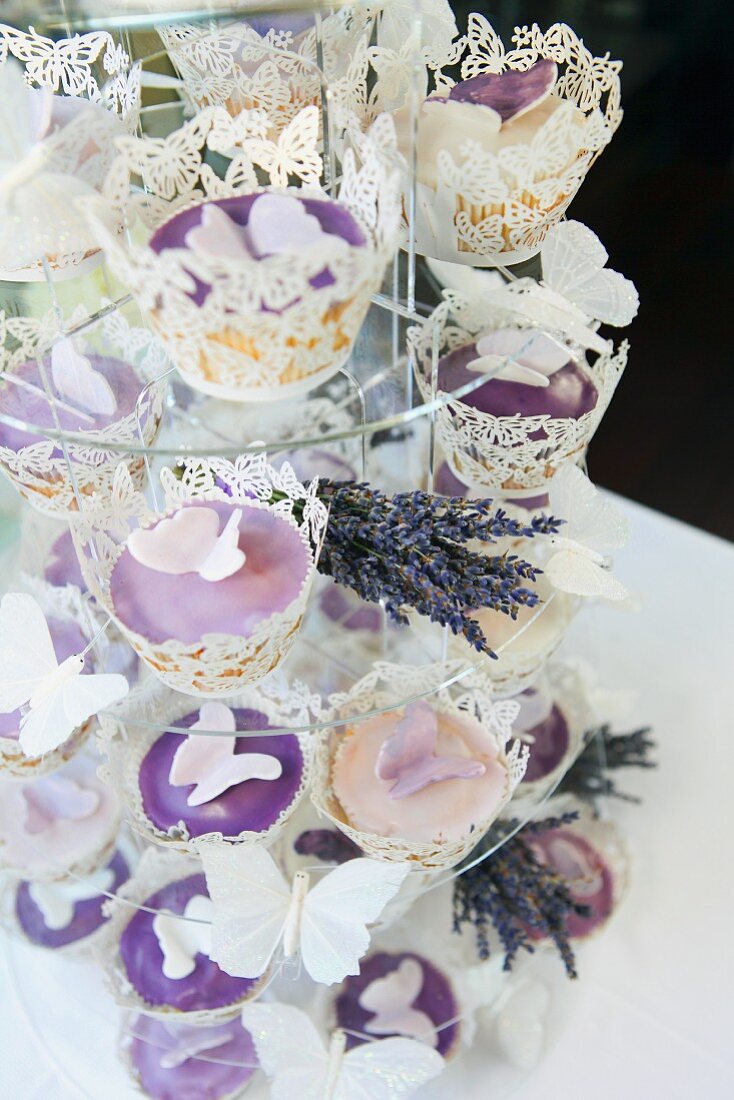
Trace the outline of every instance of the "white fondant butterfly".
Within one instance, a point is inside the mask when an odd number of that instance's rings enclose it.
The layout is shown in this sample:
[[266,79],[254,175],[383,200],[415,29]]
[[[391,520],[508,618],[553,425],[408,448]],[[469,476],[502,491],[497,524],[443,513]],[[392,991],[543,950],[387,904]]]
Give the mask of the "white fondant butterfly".
[[67,337],[54,344],[51,353],[51,368],[53,382],[58,394],[88,412],[109,416],[116,412],[117,404],[113,390],[104,375],[92,367],[89,359],[75,349],[72,339]]
[[311,890],[306,872],[296,873],[291,890],[270,854],[262,847],[237,846],[228,848],[202,840],[197,846],[206,874],[208,890],[215,906],[211,957],[230,975],[255,979],[265,973],[281,941],[286,959],[300,950],[303,965],[313,980],[329,986],[359,972],[359,959],[365,954],[371,940],[366,926],[376,920],[410,873],[410,866],[360,858],[345,863],[323,876]]
[[542,332],[529,332],[516,329],[498,330],[480,338],[476,345],[478,357],[466,365],[469,370],[486,373],[503,381],[519,382],[528,385],[546,388],[550,385],[549,378],[572,360],[573,356],[566,346]]
[[333,1033],[328,1050],[312,1021],[304,1012],[290,1005],[257,1003],[243,1006],[242,1022],[252,1036],[261,1068],[271,1080],[271,1100],[377,1100],[399,1100],[410,1095],[441,1073],[445,1066],[443,1058],[426,1044],[403,1038],[391,1038],[364,1043],[345,1053],[345,1034],[338,1030]]
[[169,979],[179,980],[191,974],[195,970],[197,954],[203,954],[211,958],[213,904],[210,898],[203,895],[197,894],[188,901],[182,916],[163,912],[158,913],[153,920],[153,930],[163,955],[162,970],[164,976]]
[[99,804],[99,795],[96,791],[85,788],[74,780],[59,774],[53,774],[38,779],[24,787],[22,792],[25,805],[25,819],[23,823],[26,832],[34,836],[53,827],[58,820],[79,821],[94,814]]
[[[223,1025],[221,1024],[204,1027],[167,1022],[164,1026],[171,1038],[173,1044],[160,1052],[160,1066],[164,1069],[174,1069],[182,1066],[185,1062],[206,1052],[214,1051],[230,1041],[236,1033],[232,1023]],[[240,1025],[234,1021],[236,1028]]]
[[394,781],[389,793],[390,798],[399,799],[415,794],[431,784],[454,779],[470,779],[483,775],[486,769],[482,762],[467,756],[437,754],[438,722],[436,713],[430,705],[422,700],[409,704],[406,708],[404,717],[397,723],[393,734],[382,744],[376,763],[376,777],[385,781]]
[[56,748],[69,738],[72,732],[99,711],[124,697],[128,691],[128,681],[120,674],[82,674],[85,658],[80,654],[72,655],[59,665],[43,611],[34,598],[26,593],[7,593],[0,604],[0,712],[11,712],[27,704],[29,709],[21,718],[19,742],[25,755],[39,756]]
[[30,897],[40,910],[47,928],[54,930],[59,930],[67,927],[73,919],[75,906],[79,902],[97,897],[109,891],[114,881],[114,872],[109,868],[103,868],[84,879],[61,882],[32,882],[29,887]]
[[438,1037],[432,1020],[427,1014],[413,1007],[415,1001],[420,994],[423,984],[423,970],[417,959],[407,958],[402,960],[398,968],[385,976],[370,983],[359,996],[359,1003],[361,1007],[375,1014],[365,1025],[365,1032],[375,1035],[401,1035],[407,1038],[420,1040],[435,1048],[438,1042]]
[[560,590],[581,596],[621,600],[628,596],[628,591],[609,571],[606,553],[624,546],[629,536],[629,524],[610,502],[606,501],[582,471],[573,464],[566,464],[555,476],[550,485],[550,511],[566,521],[561,534],[552,536],[548,540],[554,551],[544,567],[544,571],[553,585]]
[[208,702],[201,705],[199,719],[191,728],[192,733],[181,743],[174,754],[169,774],[169,781],[174,786],[196,784],[186,801],[189,806],[198,806],[207,803],[233,786],[252,779],[275,780],[282,774],[282,766],[278,758],[264,753],[235,753],[237,737],[197,735],[194,731],[201,729],[213,732],[233,733],[236,728],[234,714],[224,703]]
[[219,530],[219,516],[213,508],[195,506],[180,509],[171,517],[160,520],[153,528],[137,528],[128,537],[127,546],[131,554],[137,561],[151,569],[171,575],[197,572],[205,581],[214,582],[227,578],[240,570],[246,562],[245,553],[238,548],[239,531],[242,509],[236,509],[230,516],[220,535]]

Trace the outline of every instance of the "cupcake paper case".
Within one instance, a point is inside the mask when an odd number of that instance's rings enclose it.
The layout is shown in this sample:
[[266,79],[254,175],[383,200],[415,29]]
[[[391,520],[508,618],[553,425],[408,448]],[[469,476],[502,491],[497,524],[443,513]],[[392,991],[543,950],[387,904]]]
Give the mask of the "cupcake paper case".
[[[316,497],[316,482],[306,489],[296,480],[287,464],[277,472],[260,456],[244,456],[233,463],[221,459],[187,461],[181,480],[168,467],[160,474],[168,509],[164,515],[150,511],[142,495],[135,492],[127,469],[119,466],[110,498],[100,496],[74,520],[73,534],[89,591],[108,613],[141,658],[161,680],[178,691],[197,696],[228,696],[263,678],[279,664],[291,646],[305,613],[327,516],[326,509]],[[146,567],[131,559],[127,544],[132,530],[157,527],[191,505],[204,509],[209,502],[222,524],[240,510],[240,539],[247,550],[247,521],[254,516],[256,541],[244,554],[244,565],[231,576],[209,583],[193,572],[172,575]],[[247,552],[260,570],[280,567],[271,540],[279,531],[287,537],[289,554],[298,556],[288,575],[292,593],[285,607],[285,575],[273,574],[274,591],[269,591],[267,577],[260,577],[255,590],[248,580]],[[125,584],[115,590],[115,573],[125,567]],[[296,503],[302,506],[303,520],[299,526],[292,513]],[[258,603],[241,609],[238,602],[254,594]],[[266,503],[277,488],[283,496],[280,504]],[[123,593],[126,610],[115,605]],[[224,584],[226,599],[214,591]],[[172,625],[170,635],[163,621],[165,616]]]
[[[399,215],[399,166],[391,121],[385,116],[362,138],[357,154],[346,153],[338,197],[319,190],[322,168],[318,142],[318,110],[314,107],[303,108],[275,142],[267,136],[268,118],[261,110],[244,110],[233,120],[221,106],[206,109],[159,145],[130,138],[121,143],[124,153],[108,175],[103,200],[87,199],[84,205],[114,270],[131,289],[169,351],[182,377],[194,388],[232,400],[269,400],[304,393],[337,372],[346,360],[395,247]],[[252,212],[263,195],[296,200],[300,211],[270,220],[259,250],[253,239]],[[131,229],[139,219],[152,234],[146,246],[130,248],[106,228],[105,213],[111,206]],[[217,178],[205,160],[207,150],[233,157],[223,180]],[[141,173],[150,193],[138,194],[130,190],[130,174]],[[258,174],[271,182],[265,190],[258,184]],[[301,186],[286,189],[295,177]],[[187,231],[178,236],[182,218]]]

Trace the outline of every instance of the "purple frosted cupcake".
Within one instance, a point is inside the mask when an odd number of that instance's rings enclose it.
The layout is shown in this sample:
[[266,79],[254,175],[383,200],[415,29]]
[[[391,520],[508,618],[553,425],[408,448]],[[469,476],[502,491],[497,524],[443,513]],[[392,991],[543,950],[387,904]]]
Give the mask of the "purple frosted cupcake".
[[257,1069],[257,1056],[249,1033],[237,1019],[211,1026],[193,1026],[178,1022],[164,1022],[142,1014],[130,1022],[125,1047],[127,1061],[133,1078],[151,1100],[234,1100],[247,1085]]
[[[344,298],[336,275],[346,256],[371,268],[372,254],[365,231],[346,207],[326,198],[302,198],[292,193],[263,191],[211,201],[179,211],[155,231],[148,245],[156,255],[173,249],[191,252],[212,276],[194,276],[195,289],[188,296],[194,306],[211,314],[207,322],[207,342],[194,361],[171,348],[174,360],[191,386],[206,393],[238,400],[270,400],[304,393],[336,373],[347,358],[369,304],[369,294]],[[261,264],[262,299],[239,309],[231,304],[235,297],[227,288],[252,263]],[[291,276],[300,286],[289,300],[279,290],[283,261],[291,259]],[[165,310],[154,309],[150,318],[165,342],[167,335]],[[310,331],[304,330],[310,314]]]
[[[56,769],[72,757],[84,741],[92,726],[92,720],[88,721],[72,733],[71,737],[59,747],[41,757],[30,757],[25,755],[19,745],[21,713],[20,709],[0,714],[0,774],[31,778]],[[47,621],[57,660],[60,664],[69,657],[82,652],[89,641],[75,622],[56,619],[49,616]],[[85,671],[90,671],[87,657]]]
[[530,754],[526,771],[522,783],[529,783],[544,779],[556,770],[568,753],[571,741],[569,725],[566,717],[557,703],[535,688],[528,688],[517,697],[521,709],[513,728],[530,747]]
[[114,894],[129,877],[130,871],[126,857],[118,849],[106,867],[79,881],[69,879],[53,883],[21,881],[16,887],[14,905],[14,925],[30,943],[49,949],[57,949],[79,944],[87,940],[105,925],[107,918],[103,913],[103,906],[109,894]]
[[[229,840],[240,840],[245,833],[250,840],[270,839],[294,811],[306,788],[307,762],[299,737],[290,734],[235,737],[233,732],[273,730],[265,714],[252,709],[228,707],[219,702],[211,702],[171,723],[177,728],[216,731],[216,735],[164,732],[153,741],[140,763],[134,802],[153,839],[162,842],[219,834]],[[127,744],[125,752],[135,751]]]
[[324,586],[319,596],[318,604],[321,611],[331,624],[335,624],[347,631],[358,633],[363,632],[369,635],[379,635],[383,625],[383,613],[379,606],[362,601],[350,590],[329,580]]
[[44,571],[44,579],[54,587],[75,586],[83,592],[87,590],[82,574],[71,533],[68,529],[54,541],[49,551]]
[[212,910],[204,874],[193,874],[184,878],[168,882],[142,901],[143,909],[127,911],[133,914],[121,932],[118,947],[117,968],[143,1006],[170,1015],[180,1013],[234,1015],[241,1004],[256,995],[263,979],[236,978],[227,974],[209,957]]
[[414,953],[376,952],[361,961],[359,975],[346,978],[334,1003],[335,1025],[347,1032],[347,1049],[366,1041],[353,1032],[378,1039],[397,1036],[424,1041],[445,1058],[455,1054],[460,1037],[460,1022],[447,1023],[460,1015],[461,1010],[448,977],[424,957]]
[[[617,889],[612,869],[601,850],[577,831],[565,828],[547,830],[528,838],[527,842],[537,860],[563,876],[567,883],[574,901],[590,908],[592,914],[587,917],[572,913],[567,917],[566,928],[570,937],[578,939],[586,938],[599,929],[609,918],[615,906]],[[539,932],[528,929],[530,936],[536,939],[542,938]]]

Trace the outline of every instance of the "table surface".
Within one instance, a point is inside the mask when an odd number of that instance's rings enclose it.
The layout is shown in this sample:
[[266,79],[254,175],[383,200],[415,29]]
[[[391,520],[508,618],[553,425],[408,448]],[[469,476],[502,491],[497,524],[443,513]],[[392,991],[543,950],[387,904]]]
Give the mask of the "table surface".
[[[658,743],[659,769],[622,775],[624,790],[644,796],[643,805],[614,804],[613,813],[634,849],[629,890],[611,927],[586,947],[581,960],[581,978],[566,994],[563,1027],[536,1070],[512,1091],[512,1100],[563,1100],[589,1090],[596,1100],[664,1096],[668,1100],[723,1100],[734,1095],[734,999],[734,956],[731,925],[734,897],[729,829],[734,828],[734,801],[729,785],[734,771],[734,740],[725,701],[732,696],[734,645],[725,633],[734,618],[734,546],[628,501],[617,500],[633,523],[633,539],[619,558],[618,576],[640,597],[640,611],[632,615],[608,608],[588,608],[580,626],[585,657],[603,671],[604,686],[636,689],[639,697],[629,725],[652,724]],[[48,955],[15,946],[0,959],[0,1082],[13,1100],[130,1100],[134,1095],[116,1061],[114,1018],[95,982],[77,981],[78,964],[48,959]],[[11,970],[20,964],[33,969],[38,990],[48,989],[47,1003],[31,1012],[17,993]],[[450,1091],[464,1100],[486,1100],[492,1072],[468,1069],[461,1087]],[[94,1062],[99,1087],[80,1086],[74,1064]]]

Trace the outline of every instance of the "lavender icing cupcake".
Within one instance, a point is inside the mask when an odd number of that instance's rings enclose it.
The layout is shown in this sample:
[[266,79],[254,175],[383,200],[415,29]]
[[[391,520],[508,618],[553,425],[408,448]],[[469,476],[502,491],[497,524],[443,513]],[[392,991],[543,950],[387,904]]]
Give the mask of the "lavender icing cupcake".
[[521,708],[514,728],[530,746],[528,765],[522,783],[533,783],[551,776],[567,756],[571,743],[571,733],[567,719],[562,710],[549,693],[544,692],[534,686],[523,691],[516,699]]
[[[235,732],[274,730],[265,714],[251,708],[238,707],[231,709],[220,702],[210,702],[170,723],[178,729],[192,729],[191,735],[169,731],[137,738],[111,748],[113,761],[121,755],[119,765],[130,779],[136,770],[134,791],[122,786],[135,822],[155,842],[190,848],[189,840],[212,835],[231,841],[261,842],[272,839],[288,820],[305,792],[308,776],[308,749],[297,735],[263,733],[259,736],[235,737]],[[196,728],[209,731],[211,735],[195,733]]]
[[[143,909],[128,908],[122,913],[122,902],[115,903],[111,927],[120,934],[112,965],[117,975],[117,988],[126,990],[125,1001],[137,1004],[146,1011],[169,1019],[179,1015],[190,1015],[192,1020],[207,1021],[235,1016],[240,1005],[258,994],[263,979],[236,978],[227,974],[209,957],[212,909],[203,873],[193,873],[181,878],[171,878],[153,892],[139,899]],[[131,890],[137,885],[132,879],[127,890]]]
[[130,870],[126,856],[118,849],[106,866],[83,879],[54,882],[38,882],[22,881],[14,888],[13,917],[14,929],[29,942],[37,946],[53,950],[71,947],[89,947],[95,934],[104,928],[107,918],[102,910],[109,894],[115,894],[121,885],[129,878]]
[[[21,710],[0,713],[0,775],[31,778],[57,769],[74,755],[84,742],[92,727],[94,720],[89,720],[76,730],[62,745],[41,757],[26,756],[19,744],[21,716]],[[75,622],[55,618],[49,615],[47,621],[57,660],[60,664],[70,656],[81,653],[87,645],[88,639]],[[85,660],[85,671],[90,671],[89,655]]]
[[210,1026],[193,1026],[176,1021],[163,1021],[144,1015],[139,1015],[129,1022],[124,1044],[125,1058],[133,1079],[151,1100],[232,1100],[239,1096],[257,1070],[257,1057],[251,1036],[237,1019]]
[[[554,870],[565,879],[574,901],[589,908],[591,915],[585,916],[570,912],[566,920],[566,928],[569,936],[575,939],[585,939],[601,928],[609,918],[615,906],[619,884],[615,879],[615,873],[602,847],[594,843],[575,828],[560,828],[547,830],[529,837],[527,842],[538,862]],[[528,929],[529,934],[535,939],[543,938],[539,932]]]
[[449,1023],[462,1013],[456,995],[447,976],[428,959],[412,952],[391,953],[377,951],[361,961],[359,975],[346,978],[334,1002],[335,1025],[347,1032],[347,1049],[366,1041],[354,1033],[380,1038],[399,1036],[425,1042],[445,1058],[455,1055],[460,1039],[461,1025],[459,1021]]

